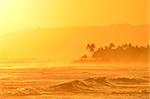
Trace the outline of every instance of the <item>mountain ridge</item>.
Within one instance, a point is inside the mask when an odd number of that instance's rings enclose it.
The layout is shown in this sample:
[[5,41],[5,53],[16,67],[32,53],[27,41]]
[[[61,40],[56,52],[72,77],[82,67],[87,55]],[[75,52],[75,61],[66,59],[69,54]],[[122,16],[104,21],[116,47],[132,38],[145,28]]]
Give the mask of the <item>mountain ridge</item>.
[[120,24],[115,24],[117,25],[100,26],[80,27],[72,27],[52,28],[43,28],[31,29],[23,30],[11,33],[9,33],[0,36],[0,43],[1,47],[0,54],[1,56],[12,57],[62,57],[71,58],[73,59],[79,57],[85,52],[85,48],[86,44],[90,42],[97,43],[96,45],[103,45],[107,44],[111,42],[116,44],[125,43],[141,44],[145,44],[148,43],[149,34],[148,33],[149,29],[149,25],[148,24],[140,25]]

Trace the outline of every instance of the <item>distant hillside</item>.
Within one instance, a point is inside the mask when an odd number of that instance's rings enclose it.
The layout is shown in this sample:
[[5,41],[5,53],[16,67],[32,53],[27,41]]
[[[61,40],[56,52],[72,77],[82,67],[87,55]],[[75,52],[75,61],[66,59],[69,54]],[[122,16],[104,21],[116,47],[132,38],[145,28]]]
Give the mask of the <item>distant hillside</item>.
[[98,45],[104,45],[109,43],[112,42],[116,44],[128,43],[137,44],[147,44],[148,42],[149,35],[148,34],[148,25],[138,25],[134,26],[127,24],[119,24],[117,25],[113,25],[97,27],[76,27],[56,28],[43,28],[33,29],[18,31],[14,33],[10,33],[0,36],[0,57],[44,57],[59,58],[63,58],[65,59],[70,58],[72,59],[77,58],[82,55],[85,51],[85,45],[90,42],[94,42]]

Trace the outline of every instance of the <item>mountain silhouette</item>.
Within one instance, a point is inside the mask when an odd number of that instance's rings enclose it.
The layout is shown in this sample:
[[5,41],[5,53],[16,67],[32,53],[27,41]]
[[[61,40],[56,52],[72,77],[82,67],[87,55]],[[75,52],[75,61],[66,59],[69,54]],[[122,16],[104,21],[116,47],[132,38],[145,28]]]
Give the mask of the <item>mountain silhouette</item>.
[[123,24],[120,24],[116,25],[103,26],[95,27],[75,27],[55,28],[42,28],[23,30],[12,33],[10,33],[0,36],[0,56],[3,57],[38,57],[65,58],[71,57],[72,58],[77,58],[83,54],[84,50],[84,45],[85,45],[90,42],[94,42],[102,44],[104,44],[112,42],[116,44],[121,43],[127,43],[129,42],[133,44],[144,44],[148,43],[148,37],[149,39],[148,30],[148,25],[135,25]]

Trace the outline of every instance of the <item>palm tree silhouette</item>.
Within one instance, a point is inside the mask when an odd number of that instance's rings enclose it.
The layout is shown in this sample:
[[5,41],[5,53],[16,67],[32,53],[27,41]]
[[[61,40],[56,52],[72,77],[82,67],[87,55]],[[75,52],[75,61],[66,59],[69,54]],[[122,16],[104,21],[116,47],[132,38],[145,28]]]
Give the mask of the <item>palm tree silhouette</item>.
[[109,49],[111,49],[116,46],[112,43],[109,44]]
[[87,50],[89,51],[89,58],[92,57],[92,53],[94,53],[96,47],[94,43],[90,44],[87,44],[86,49]]

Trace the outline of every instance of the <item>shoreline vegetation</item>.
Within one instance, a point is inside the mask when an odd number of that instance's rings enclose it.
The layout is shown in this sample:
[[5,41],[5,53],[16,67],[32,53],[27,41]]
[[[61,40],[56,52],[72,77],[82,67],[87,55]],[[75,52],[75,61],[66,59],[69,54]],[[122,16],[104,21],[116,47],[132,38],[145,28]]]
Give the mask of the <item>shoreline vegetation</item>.
[[114,63],[121,64],[148,64],[149,57],[150,45],[144,46],[132,45],[131,43],[127,44],[124,44],[116,46],[115,44],[111,43],[107,46],[102,46],[96,49],[96,45],[93,43],[91,44],[87,44],[86,48],[87,52],[87,54],[84,54],[84,55],[80,57],[80,59],[73,61],[73,63],[80,64],[80,63],[87,64],[91,63],[96,64],[116,64]]

